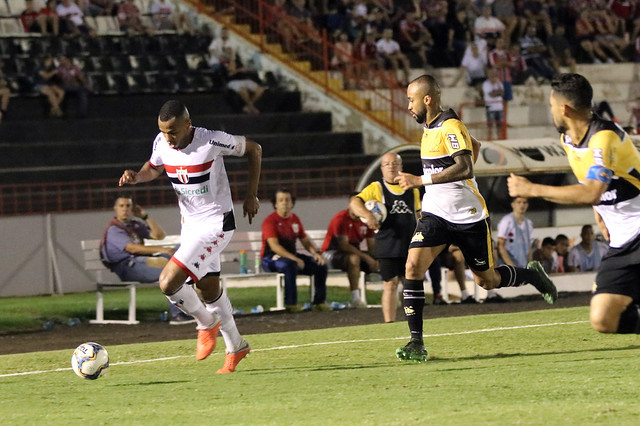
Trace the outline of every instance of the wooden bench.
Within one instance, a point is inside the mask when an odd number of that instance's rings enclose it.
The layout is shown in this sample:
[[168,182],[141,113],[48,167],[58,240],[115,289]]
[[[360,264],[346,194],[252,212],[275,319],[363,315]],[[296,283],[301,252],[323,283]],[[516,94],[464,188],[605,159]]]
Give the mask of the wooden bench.
[[[89,322],[93,324],[137,324],[140,322],[136,320],[136,288],[139,286],[157,286],[157,283],[144,283],[133,281],[113,281],[105,279],[105,275],[111,273],[104,265],[100,258],[100,240],[82,240],[81,247],[83,252],[84,266],[85,270],[94,274],[96,279],[97,292],[96,311],[96,319]],[[104,317],[104,291],[111,289],[122,289],[125,288],[129,290],[129,295],[128,320],[106,320]]]

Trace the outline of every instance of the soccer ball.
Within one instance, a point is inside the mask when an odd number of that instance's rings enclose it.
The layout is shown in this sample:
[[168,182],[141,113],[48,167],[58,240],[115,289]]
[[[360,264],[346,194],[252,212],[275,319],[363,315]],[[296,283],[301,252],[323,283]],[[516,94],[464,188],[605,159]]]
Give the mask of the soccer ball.
[[[374,216],[378,221],[380,223],[384,222],[387,216],[387,211],[386,207],[382,202],[375,200],[370,200],[365,202],[365,208],[372,212]],[[362,222],[366,223],[366,218],[361,218]]]
[[72,356],[71,363],[73,371],[80,377],[91,380],[95,380],[105,373],[109,365],[109,357],[105,348],[98,343],[90,342],[86,342],[76,348]]

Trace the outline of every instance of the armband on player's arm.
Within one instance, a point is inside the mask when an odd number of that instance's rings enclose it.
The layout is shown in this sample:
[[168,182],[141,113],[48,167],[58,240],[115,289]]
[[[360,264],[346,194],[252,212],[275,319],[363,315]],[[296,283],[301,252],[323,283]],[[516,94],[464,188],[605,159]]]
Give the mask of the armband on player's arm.
[[607,186],[611,182],[613,175],[613,171],[609,169],[602,166],[595,165],[590,167],[586,177],[588,179],[599,181],[605,183]]

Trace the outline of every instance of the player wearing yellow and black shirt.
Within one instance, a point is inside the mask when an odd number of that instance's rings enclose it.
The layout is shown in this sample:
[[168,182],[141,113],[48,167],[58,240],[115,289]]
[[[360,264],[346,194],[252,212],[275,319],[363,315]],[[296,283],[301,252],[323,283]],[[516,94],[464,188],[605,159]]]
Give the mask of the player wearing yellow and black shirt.
[[408,109],[418,123],[425,123],[421,146],[423,173],[422,177],[401,172],[395,181],[405,190],[425,185],[425,193],[422,204],[422,215],[410,244],[404,279],[403,304],[412,338],[406,346],[395,351],[400,360],[425,361],[427,355],[422,338],[424,295],[423,277],[427,269],[438,255],[451,244],[458,246],[462,252],[479,285],[486,289],[533,284],[550,304],[557,298],[557,291],[538,262],[532,262],[527,269],[504,265],[494,268],[489,220],[486,205],[476,186],[473,166],[480,145],[469,134],[467,129],[453,110],[442,110],[440,88],[435,78],[429,75],[422,75],[410,83],[407,89]]
[[561,134],[561,143],[567,153],[571,167],[579,183],[560,187],[534,184],[522,177],[513,175],[507,180],[511,196],[542,197],[553,202],[564,204],[593,204],[597,224],[610,243],[610,249],[603,258],[596,279],[596,284],[591,302],[590,319],[593,329],[603,333],[640,333],[640,155],[627,134],[614,122],[604,120],[592,113],[591,106],[593,90],[587,79],[578,74],[562,74],[551,83],[550,106],[555,126]]

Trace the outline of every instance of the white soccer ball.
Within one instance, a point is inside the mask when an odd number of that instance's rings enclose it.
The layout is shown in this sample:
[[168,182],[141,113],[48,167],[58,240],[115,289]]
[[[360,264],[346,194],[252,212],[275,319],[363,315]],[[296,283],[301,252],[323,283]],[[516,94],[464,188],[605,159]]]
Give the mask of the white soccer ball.
[[76,348],[72,356],[71,363],[73,371],[80,377],[91,380],[95,380],[104,374],[109,366],[109,357],[105,348],[98,343],[90,342],[86,342]]
[[[382,202],[375,200],[370,200],[365,202],[365,206],[374,216],[378,221],[380,223],[384,222],[387,216],[387,211],[386,207]],[[362,222],[366,223],[366,218],[361,218]]]

